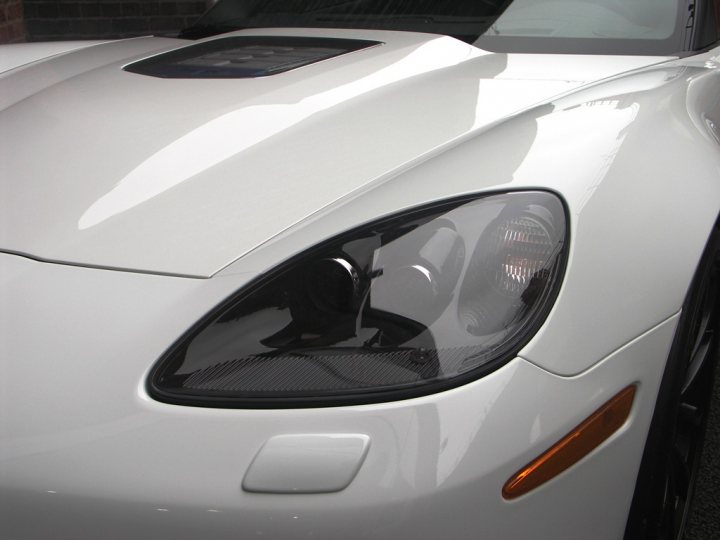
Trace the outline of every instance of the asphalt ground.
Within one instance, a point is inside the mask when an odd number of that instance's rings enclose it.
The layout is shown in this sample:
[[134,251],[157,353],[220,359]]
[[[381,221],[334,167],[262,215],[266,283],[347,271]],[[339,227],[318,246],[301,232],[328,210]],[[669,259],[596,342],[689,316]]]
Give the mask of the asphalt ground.
[[711,405],[705,442],[696,484],[696,492],[688,524],[687,540],[720,540],[720,366],[718,361],[715,371],[714,392]]

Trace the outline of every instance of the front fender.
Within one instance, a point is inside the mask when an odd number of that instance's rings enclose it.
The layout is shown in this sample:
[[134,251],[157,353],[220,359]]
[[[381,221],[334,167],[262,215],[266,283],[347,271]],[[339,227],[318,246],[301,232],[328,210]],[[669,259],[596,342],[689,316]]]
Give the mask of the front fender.
[[519,355],[545,369],[562,376],[575,376],[678,312],[681,306],[710,231],[720,211],[720,153],[712,119],[720,117],[720,70],[677,65],[650,68],[589,86],[488,127],[384,177],[315,214],[227,267],[221,274],[267,271],[284,259],[346,229],[431,201],[480,192],[522,189],[547,189],[565,198],[570,214],[570,258],[563,287],[547,322]]

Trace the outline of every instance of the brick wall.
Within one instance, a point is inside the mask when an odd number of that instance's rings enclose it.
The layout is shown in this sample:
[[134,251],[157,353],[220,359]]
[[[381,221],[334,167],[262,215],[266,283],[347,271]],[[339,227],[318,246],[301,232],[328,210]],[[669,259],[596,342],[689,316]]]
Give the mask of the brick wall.
[[13,43],[25,41],[25,27],[23,19],[23,5],[22,0],[0,0],[0,43]]
[[119,38],[153,34],[157,35],[172,34],[194,22],[207,8],[207,0],[123,0],[24,0],[25,25],[27,30],[27,41]]

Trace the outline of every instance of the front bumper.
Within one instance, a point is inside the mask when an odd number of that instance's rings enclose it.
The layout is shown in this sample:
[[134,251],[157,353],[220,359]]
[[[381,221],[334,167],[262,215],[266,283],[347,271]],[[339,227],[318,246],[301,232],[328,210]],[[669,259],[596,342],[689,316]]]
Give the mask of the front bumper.
[[[5,539],[150,538],[160,540],[247,538],[397,539],[532,538],[622,538],[653,406],[677,320],[674,316],[620,348],[589,370],[573,378],[556,376],[519,357],[485,378],[447,392],[399,402],[338,408],[283,410],[225,410],[175,406],[152,401],[144,390],[149,368],[179,334],[251,276],[225,276],[206,280],[166,277],[41,263],[0,253],[0,519]],[[241,486],[245,473],[262,445],[274,435],[359,432],[370,437],[370,449],[356,477],[343,492],[325,494],[272,494],[244,492]],[[628,424],[588,457],[538,490],[511,502],[502,499],[501,487],[513,473],[553,444],[618,391],[633,382],[640,387]]]

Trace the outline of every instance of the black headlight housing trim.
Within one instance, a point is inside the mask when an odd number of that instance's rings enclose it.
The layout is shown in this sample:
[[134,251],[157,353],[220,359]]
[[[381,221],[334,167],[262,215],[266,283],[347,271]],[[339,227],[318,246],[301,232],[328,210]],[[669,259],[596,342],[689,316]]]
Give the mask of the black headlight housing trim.
[[[148,378],[146,388],[149,396],[161,402],[187,406],[238,409],[286,409],[348,406],[398,401],[433,394],[461,386],[486,376],[516,357],[518,353],[534,336],[545,321],[555,303],[564,279],[570,243],[570,221],[566,201],[556,193],[540,189],[497,191],[455,197],[419,206],[358,226],[330,238],[289,258],[271,270],[259,276],[208,312],[165,352],[152,368]],[[300,263],[328,253],[328,248],[349,237],[401,225],[415,219],[436,214],[443,209],[451,209],[492,197],[539,193],[554,197],[562,209],[563,229],[562,245],[553,265],[552,280],[540,306],[531,312],[527,322],[508,342],[512,344],[503,353],[476,367],[447,379],[402,387],[345,389],[320,395],[296,395],[288,392],[266,393],[262,396],[229,396],[224,392],[205,390],[201,392],[168,387],[168,373],[175,373],[182,363],[188,347],[202,332],[224,315],[273,282],[297,267]]]

